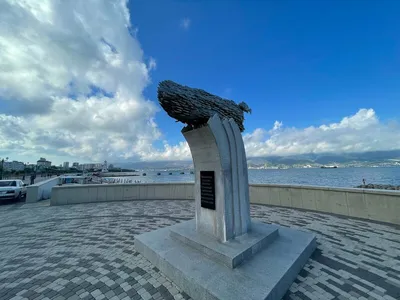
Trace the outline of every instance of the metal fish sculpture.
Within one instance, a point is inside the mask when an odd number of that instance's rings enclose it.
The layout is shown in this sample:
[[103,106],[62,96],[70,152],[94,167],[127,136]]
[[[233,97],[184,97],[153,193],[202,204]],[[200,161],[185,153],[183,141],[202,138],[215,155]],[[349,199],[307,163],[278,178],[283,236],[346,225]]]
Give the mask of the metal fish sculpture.
[[248,105],[244,102],[237,104],[231,100],[227,100],[209,93],[204,90],[181,85],[169,80],[159,82],[158,91],[158,99],[160,104],[169,116],[177,120],[177,122],[181,122],[193,128],[197,128],[203,126],[207,123],[208,119],[212,117],[217,113],[221,119],[228,119],[232,118],[237,124],[242,133],[245,129],[243,125],[244,119],[244,112],[251,113],[251,110]]

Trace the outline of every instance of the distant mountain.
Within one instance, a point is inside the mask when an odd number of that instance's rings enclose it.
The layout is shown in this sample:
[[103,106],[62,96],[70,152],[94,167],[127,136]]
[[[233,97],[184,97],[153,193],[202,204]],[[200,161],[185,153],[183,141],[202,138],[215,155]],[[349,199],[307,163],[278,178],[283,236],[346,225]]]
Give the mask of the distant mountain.
[[[343,164],[344,165],[351,163],[378,163],[398,161],[400,162],[400,150],[393,150],[391,151],[378,151],[358,153],[342,153],[338,154],[326,153],[316,154],[314,153],[284,156],[248,157],[248,163],[249,167],[254,167],[267,165],[272,166],[315,165]],[[129,162],[113,163],[113,166],[130,169],[184,169],[193,168],[193,161],[155,161],[153,162]]]
[[357,163],[376,163],[387,162],[395,160],[400,160],[400,150],[394,150],[390,151],[378,151],[358,153],[342,153],[338,154],[326,153],[317,154],[313,153],[287,156],[272,156],[252,158],[252,157],[248,158],[248,165],[262,165],[266,164],[277,165],[279,164],[284,165],[303,165],[310,164],[315,165],[340,164]]
[[249,158],[249,159],[258,161],[267,160],[273,162],[290,162],[294,161],[299,162],[305,161],[304,162],[324,163],[337,162],[364,161],[376,161],[392,159],[400,159],[400,150],[394,150],[390,151],[375,151],[371,152],[351,153],[342,153],[338,154],[326,153],[317,154],[313,153],[296,155],[286,156],[269,156],[265,157]]

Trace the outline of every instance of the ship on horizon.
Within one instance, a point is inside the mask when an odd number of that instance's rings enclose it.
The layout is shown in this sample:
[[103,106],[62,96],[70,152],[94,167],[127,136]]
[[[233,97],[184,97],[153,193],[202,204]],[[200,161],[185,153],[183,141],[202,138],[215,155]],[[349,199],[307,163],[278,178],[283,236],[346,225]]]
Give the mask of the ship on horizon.
[[339,168],[335,165],[324,165],[322,166],[321,167],[321,168],[326,169],[330,169]]

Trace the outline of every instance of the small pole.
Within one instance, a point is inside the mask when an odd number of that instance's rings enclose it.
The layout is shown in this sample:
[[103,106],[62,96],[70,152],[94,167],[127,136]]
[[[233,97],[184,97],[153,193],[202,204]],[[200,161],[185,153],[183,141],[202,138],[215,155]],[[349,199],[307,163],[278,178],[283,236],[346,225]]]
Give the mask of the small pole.
[[5,160],[8,160],[8,158],[7,156],[4,160],[4,157],[1,161],[1,167],[0,180],[4,179],[3,178],[4,164]]
[[1,167],[0,180],[4,179],[3,178],[3,173],[4,163],[4,159],[2,159],[1,162]]

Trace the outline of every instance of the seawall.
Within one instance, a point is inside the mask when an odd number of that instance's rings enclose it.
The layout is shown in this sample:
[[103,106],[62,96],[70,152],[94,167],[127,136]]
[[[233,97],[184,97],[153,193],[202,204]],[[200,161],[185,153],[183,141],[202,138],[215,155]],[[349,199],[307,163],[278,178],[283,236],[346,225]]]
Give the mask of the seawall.
[[[250,184],[250,203],[309,210],[377,221],[400,225],[400,192],[396,191],[349,188],[342,188],[311,186],[292,185]],[[51,205],[58,205],[120,201],[159,200],[194,200],[194,183],[146,183],[142,184],[109,184],[53,186],[51,194]]]

